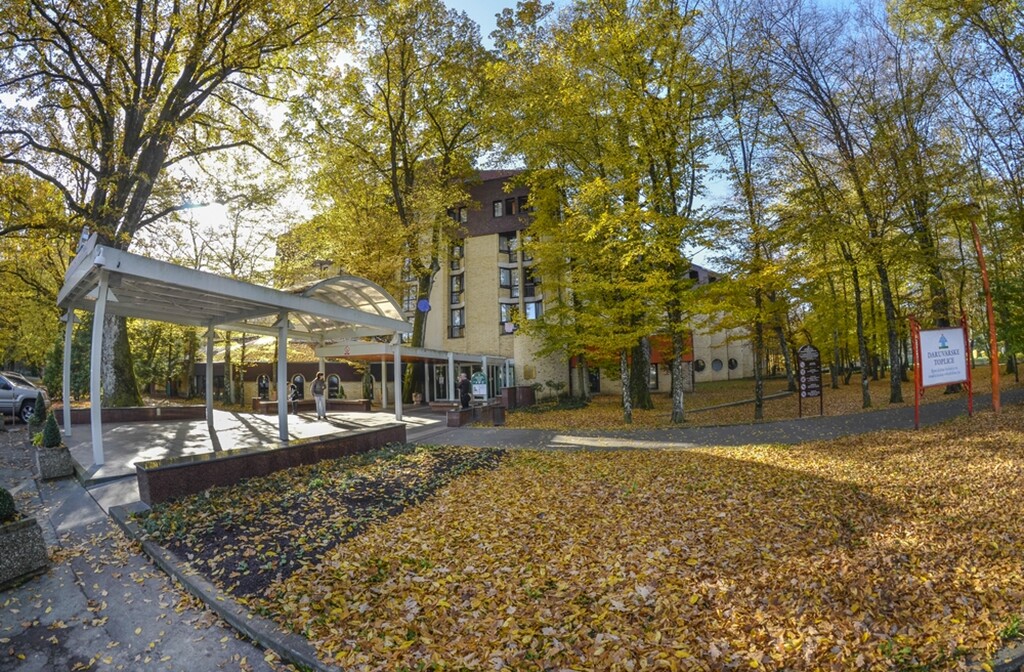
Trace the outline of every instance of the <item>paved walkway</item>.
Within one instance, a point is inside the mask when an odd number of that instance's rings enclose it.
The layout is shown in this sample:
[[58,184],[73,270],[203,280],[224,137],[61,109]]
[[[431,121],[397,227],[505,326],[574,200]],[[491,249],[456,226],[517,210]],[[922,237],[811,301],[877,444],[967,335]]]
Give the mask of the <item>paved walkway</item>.
[[[0,672],[27,672],[80,669],[203,672],[210,670],[277,670],[292,669],[236,633],[197,600],[186,596],[140,552],[138,545],[127,541],[107,514],[111,507],[138,499],[133,477],[85,488],[76,481],[37,482],[33,477],[34,468],[23,425],[0,433],[0,484],[14,492],[19,509],[40,519],[52,558],[51,570],[19,587],[0,592]],[[492,428],[447,428],[427,417],[410,417],[409,441],[439,444],[484,445],[586,449],[622,447],[641,449],[679,449],[697,445],[737,445],[753,442],[789,443],[884,429],[910,429],[913,425],[913,410],[902,407],[843,417],[814,418],[741,426],[597,433],[588,431],[551,432]],[[966,412],[964,400],[958,399],[922,407],[922,424],[938,423]],[[1024,389],[1003,394],[1004,404],[1024,402]],[[140,438],[160,429],[137,427],[130,442],[140,446]],[[986,399],[977,396],[975,410],[986,408]]]
[[[410,440],[433,443],[484,446],[580,449],[621,448],[652,449],[668,449],[701,446],[738,446],[753,443],[772,443],[791,444],[883,430],[908,430],[914,428],[914,409],[910,407],[889,408],[843,416],[819,416],[754,424],[702,427],[684,426],[680,428],[614,431],[598,431],[568,428],[563,431],[471,427],[431,429],[410,432]],[[966,399],[959,397],[921,406],[921,426],[937,424],[967,413]],[[1003,405],[1024,402],[1024,387],[1003,392],[1001,398]],[[974,395],[974,412],[991,408],[991,400],[989,395]]]

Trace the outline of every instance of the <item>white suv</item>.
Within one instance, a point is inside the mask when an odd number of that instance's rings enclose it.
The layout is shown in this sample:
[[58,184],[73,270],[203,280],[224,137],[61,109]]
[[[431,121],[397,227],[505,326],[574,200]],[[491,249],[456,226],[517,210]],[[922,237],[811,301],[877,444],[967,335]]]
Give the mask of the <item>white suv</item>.
[[49,407],[49,399],[45,391],[40,387],[35,386],[20,374],[13,372],[2,371],[0,375],[0,416],[16,416],[26,423],[34,414],[38,396],[41,394],[45,404]]

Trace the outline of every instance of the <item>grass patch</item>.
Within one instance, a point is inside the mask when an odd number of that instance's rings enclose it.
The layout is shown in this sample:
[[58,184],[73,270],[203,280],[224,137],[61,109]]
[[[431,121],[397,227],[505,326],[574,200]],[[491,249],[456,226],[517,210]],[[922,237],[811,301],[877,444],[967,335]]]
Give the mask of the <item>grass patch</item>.
[[[534,409],[517,409],[506,416],[506,428],[562,430],[569,428],[619,430],[678,427],[671,423],[672,400],[670,394],[658,393],[651,396],[655,407],[650,410],[634,409],[632,424],[624,424],[620,396],[612,394],[596,395],[589,404],[575,408],[541,403]],[[684,413],[687,426],[709,426],[754,423],[754,379],[739,379],[696,384],[695,391],[684,394]],[[868,381],[873,407],[863,408],[859,376],[854,376],[849,385],[840,384],[838,390],[830,387],[830,378],[826,374],[823,402],[825,416],[839,416],[892,407],[913,406],[913,388],[911,383],[904,383],[901,388],[904,401],[895,405],[889,403],[889,380]],[[799,395],[791,395],[765,400],[763,407],[763,420],[769,421],[799,418]],[[991,391],[990,369],[986,366],[978,366],[973,371],[975,394],[985,394]],[[942,388],[927,389],[921,403],[926,404],[955,399],[966,401],[966,392],[946,396]],[[766,396],[787,391],[787,381],[781,377],[765,380],[764,391]],[[804,415],[818,415],[818,401],[804,402]],[[1019,386],[1011,377],[1003,376],[1000,389],[1011,389]],[[732,406],[721,406],[737,402],[751,402]]]

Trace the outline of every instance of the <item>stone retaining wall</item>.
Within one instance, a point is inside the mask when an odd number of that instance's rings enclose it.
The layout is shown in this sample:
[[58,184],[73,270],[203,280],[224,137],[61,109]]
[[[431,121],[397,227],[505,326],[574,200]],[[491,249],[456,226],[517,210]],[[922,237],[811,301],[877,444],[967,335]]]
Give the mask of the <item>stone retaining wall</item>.
[[140,499],[149,505],[204,491],[215,486],[229,486],[251,477],[263,476],[288,468],[370,451],[390,443],[406,443],[406,424],[393,423],[377,428],[347,432],[291,441],[285,444],[261,450],[233,450],[136,464]]
[[[158,406],[107,408],[101,409],[101,418],[103,423],[141,422],[163,420],[184,420],[205,419],[205,405],[191,406]],[[71,419],[72,425],[91,425],[90,408],[72,408],[71,413]],[[58,425],[63,426],[63,411],[58,409],[57,414]]]

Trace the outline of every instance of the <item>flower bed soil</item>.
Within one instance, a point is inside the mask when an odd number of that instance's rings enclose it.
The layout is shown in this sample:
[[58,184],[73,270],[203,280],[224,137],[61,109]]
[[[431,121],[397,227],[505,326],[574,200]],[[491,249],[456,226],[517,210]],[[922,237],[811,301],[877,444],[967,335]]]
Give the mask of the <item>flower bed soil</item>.
[[230,488],[217,488],[170,503],[158,505],[138,519],[151,538],[167,548],[195,570],[240,600],[263,594],[269,585],[290,577],[300,567],[316,564],[332,549],[366,530],[371,525],[382,522],[421,502],[463,473],[476,469],[497,467],[505,452],[501,450],[446,447],[420,447],[391,445],[379,451],[291,469],[259,480],[259,487],[250,487],[248,480]]

